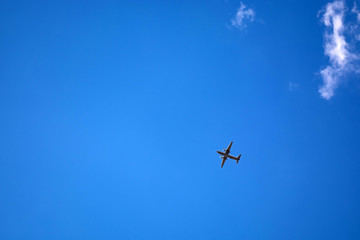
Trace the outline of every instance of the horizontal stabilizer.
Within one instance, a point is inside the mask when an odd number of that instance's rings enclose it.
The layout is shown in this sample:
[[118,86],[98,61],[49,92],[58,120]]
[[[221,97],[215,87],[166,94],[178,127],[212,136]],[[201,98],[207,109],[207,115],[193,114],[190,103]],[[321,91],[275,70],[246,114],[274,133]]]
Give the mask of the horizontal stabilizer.
[[237,160],[237,164],[240,159],[241,155],[241,153],[237,158],[236,162]]

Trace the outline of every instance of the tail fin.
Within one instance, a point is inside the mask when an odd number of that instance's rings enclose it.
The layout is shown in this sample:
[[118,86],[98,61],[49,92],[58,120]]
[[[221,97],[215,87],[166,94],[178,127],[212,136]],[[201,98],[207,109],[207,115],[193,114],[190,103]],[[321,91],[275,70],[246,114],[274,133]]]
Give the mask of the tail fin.
[[237,164],[240,159],[241,155],[241,153],[237,158],[236,162]]

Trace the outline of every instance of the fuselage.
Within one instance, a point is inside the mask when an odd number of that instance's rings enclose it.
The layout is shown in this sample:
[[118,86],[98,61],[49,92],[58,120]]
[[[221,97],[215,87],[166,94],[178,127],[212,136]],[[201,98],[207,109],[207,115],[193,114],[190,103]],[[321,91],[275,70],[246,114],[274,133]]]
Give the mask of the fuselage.
[[220,151],[217,151],[217,153],[224,156],[234,160],[239,160],[239,157],[235,157],[233,156]]

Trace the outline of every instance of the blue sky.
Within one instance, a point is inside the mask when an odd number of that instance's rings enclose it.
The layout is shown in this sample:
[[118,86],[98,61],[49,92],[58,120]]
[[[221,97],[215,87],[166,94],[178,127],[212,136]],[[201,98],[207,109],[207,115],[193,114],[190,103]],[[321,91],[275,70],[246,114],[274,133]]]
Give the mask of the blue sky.
[[[2,1],[0,9],[0,112],[0,239],[360,239],[360,178],[359,174],[360,98],[358,67],[358,11],[353,2],[303,1],[228,1],[40,1]],[[224,168],[220,168],[221,160],[216,152],[226,147],[233,140],[232,154],[242,154],[241,162],[227,161]]]

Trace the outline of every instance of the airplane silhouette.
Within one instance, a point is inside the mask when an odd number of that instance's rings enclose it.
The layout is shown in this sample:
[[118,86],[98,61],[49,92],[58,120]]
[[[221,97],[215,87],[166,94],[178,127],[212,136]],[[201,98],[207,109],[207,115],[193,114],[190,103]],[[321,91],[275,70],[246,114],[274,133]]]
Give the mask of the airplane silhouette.
[[233,143],[234,142],[231,142],[227,149],[223,149],[224,151],[225,152],[217,151],[218,154],[223,155],[220,157],[224,160],[222,160],[221,168],[222,168],[227,158],[229,158],[237,161],[236,162],[237,164],[240,159],[241,155],[241,154],[237,157],[233,156],[229,154],[230,152],[231,147]]

